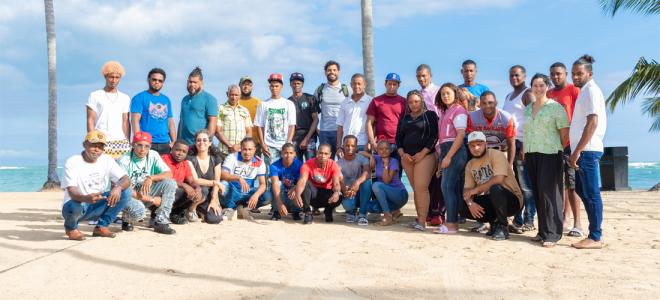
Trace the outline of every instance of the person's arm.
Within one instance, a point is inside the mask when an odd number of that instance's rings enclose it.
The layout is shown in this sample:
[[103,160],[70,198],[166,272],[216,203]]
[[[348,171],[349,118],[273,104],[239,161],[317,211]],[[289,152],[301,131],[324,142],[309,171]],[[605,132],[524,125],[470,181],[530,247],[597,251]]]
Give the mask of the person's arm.
[[523,94],[521,99],[524,106],[526,106],[530,104],[532,102],[533,98],[531,91],[531,89],[527,89]]
[[279,178],[278,176],[270,176],[273,195],[275,202],[276,207],[280,207],[284,205],[283,204],[281,197],[281,192]]
[[366,130],[368,141],[374,151],[377,147],[377,141],[375,135],[374,125],[375,121],[375,117],[371,115],[368,115],[367,119]]
[[310,128],[304,138],[303,137],[303,141],[306,147],[308,144],[315,132],[319,121],[318,112],[313,112],[312,115],[312,122]]
[[214,136],[215,136],[217,121],[217,116],[208,116],[207,119],[208,120],[207,129],[209,132],[209,136],[213,137]]
[[515,136],[513,137],[506,138],[507,150],[507,160],[509,165],[513,165],[513,164],[515,160],[516,147],[515,140]]
[[[193,171],[192,173],[192,177],[193,177],[196,184],[200,186],[210,186],[208,187],[214,186],[214,182],[213,180],[209,180],[202,178],[199,177],[196,172]],[[188,161],[189,167],[192,169],[190,170],[195,170],[194,166],[193,166],[192,162]],[[213,166],[208,166],[211,167],[215,167]]]
[[176,133],[175,123],[173,117],[169,117],[168,120],[168,126],[170,141],[170,147],[172,147],[177,138]]
[[227,140],[222,132],[222,124],[223,123],[219,122],[216,128],[217,130],[215,134],[216,138],[218,139],[220,143],[224,144],[226,146],[231,149],[233,145]]
[[569,127],[567,127],[559,129],[560,140],[563,148],[564,147],[568,144],[569,137]]
[[506,176],[502,175],[493,175],[489,180],[482,184],[478,185],[474,188],[473,189],[469,189],[468,191],[471,197],[468,197],[468,199],[472,199],[473,196],[482,194],[482,193],[486,192],[494,185],[503,184],[504,180]]
[[329,203],[336,203],[339,199],[339,198],[341,191],[341,180],[340,175],[341,177],[341,172],[335,172],[337,173],[333,174],[332,181],[332,189],[333,193],[331,197],[329,199]]
[[123,113],[122,116],[122,128],[125,135],[126,139],[130,141],[130,130],[129,114],[127,113]]
[[337,155],[339,158],[343,158],[344,155],[343,150],[343,145],[342,141],[343,133],[343,127],[342,125],[338,125],[337,128],[336,142],[337,148]]
[[96,113],[93,109],[88,106],[86,108],[87,115],[86,120],[87,128],[87,132],[90,132],[94,130],[96,122],[96,117],[97,119]]
[[[386,184],[389,184],[393,178],[393,177],[398,175],[398,170],[394,169],[394,170],[390,169],[390,165],[392,165],[391,161],[395,160],[391,156],[387,162],[387,165],[381,158],[381,162],[383,165],[383,169],[381,177],[382,182]],[[395,165],[399,166],[397,161]]]
[[303,193],[308,180],[309,170],[304,164],[301,168],[300,173],[300,177],[295,187],[295,200],[298,207],[303,207],[303,203],[302,196]]
[[139,123],[141,119],[141,114],[139,113],[131,113],[130,116],[131,116],[130,120],[133,131],[134,134],[141,131],[141,129]]
[[465,130],[463,129],[457,129],[457,134],[456,138],[453,142],[451,147],[448,151],[445,157],[442,161],[441,164],[441,168],[443,169],[447,168],[450,164],[454,154],[459,150],[461,146],[462,146],[465,134]]
[[289,125],[288,128],[287,142],[290,143],[292,142],[294,134],[295,134],[295,130],[296,126],[294,125]]

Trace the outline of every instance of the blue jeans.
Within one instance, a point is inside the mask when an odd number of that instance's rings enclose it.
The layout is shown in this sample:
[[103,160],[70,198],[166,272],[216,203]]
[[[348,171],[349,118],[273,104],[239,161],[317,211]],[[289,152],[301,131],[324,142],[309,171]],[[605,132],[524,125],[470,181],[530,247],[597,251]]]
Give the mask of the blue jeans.
[[[85,220],[94,220],[98,219],[98,227],[108,227],[116,218],[119,213],[127,204],[131,199],[131,188],[126,189],[122,190],[119,200],[114,207],[109,207],[107,200],[102,200],[92,204],[71,200],[67,201],[62,208],[62,215],[64,219],[64,224],[65,230],[76,230],[79,222]],[[107,192],[102,195],[108,198],[109,192]]]
[[599,176],[599,161],[603,153],[594,151],[582,151],[577,162],[579,168],[576,172],[576,191],[582,200],[586,210],[589,222],[589,238],[595,241],[600,241],[602,233],[601,227],[603,211],[603,205],[600,191]]
[[[223,182],[226,188],[225,191],[220,200],[221,205],[226,208],[236,209],[237,206],[240,205],[247,207],[247,203],[249,199],[256,191],[258,187],[251,187],[248,192],[243,192],[241,188],[227,182]],[[258,199],[256,207],[257,208],[264,206],[270,203],[262,194]]]
[[[288,195],[289,190],[280,182],[280,198],[282,202],[286,207],[289,212],[298,213],[302,212],[302,208],[297,206],[292,199],[289,198]],[[274,192],[272,187],[265,192],[263,196],[265,203],[271,203],[273,208],[273,212],[279,212],[279,208],[278,205],[275,205]],[[294,188],[296,187],[291,187]]]
[[531,184],[524,161],[520,159],[520,154],[523,150],[523,143],[516,139],[516,158],[514,161],[514,172],[523,196],[523,202],[524,208],[517,213],[514,217],[514,223],[518,225],[529,224],[533,225],[536,212],[536,208],[535,201],[531,187]]
[[299,145],[299,142],[294,142],[295,147],[296,155],[298,159],[304,162],[305,161],[315,157],[316,155],[316,138],[314,138],[309,141],[307,148],[305,150],[301,150],[298,145]]
[[334,131],[320,131],[318,138],[319,138],[319,145],[325,143],[330,144],[332,149],[331,148],[332,153],[330,158],[334,160],[337,148],[336,142],[337,140],[337,132],[336,130]]
[[[367,206],[368,202],[371,198],[372,194],[372,182],[369,178],[360,185],[357,197],[359,198],[359,213],[362,215],[366,215],[367,211]],[[348,198],[342,196],[342,205],[345,210],[347,214],[355,214],[356,202],[356,197]]]
[[[463,191],[465,172],[465,168],[467,161],[466,147],[462,144],[452,158],[450,165],[446,168],[442,170],[441,188],[445,203],[447,214],[446,223],[458,223],[458,206],[463,197]],[[441,144],[441,150],[440,161],[442,161],[454,142],[446,142]],[[420,220],[420,222],[424,222],[426,220]]]
[[[159,224],[169,224],[170,222],[169,218],[175,198],[177,187],[177,183],[172,179],[166,179],[164,180],[153,183],[149,192],[150,196],[154,197],[158,196],[161,197],[161,201],[160,205],[154,209],[155,216],[154,217],[154,221]],[[125,207],[122,212],[123,221],[131,223],[134,223],[144,218],[145,213],[147,208],[151,208],[152,205],[145,205],[145,203],[137,199],[132,199]]]
[[389,213],[393,210],[399,210],[407,203],[408,199],[408,191],[404,188],[396,188],[382,182],[374,182],[372,186],[373,192],[376,199],[383,213]]

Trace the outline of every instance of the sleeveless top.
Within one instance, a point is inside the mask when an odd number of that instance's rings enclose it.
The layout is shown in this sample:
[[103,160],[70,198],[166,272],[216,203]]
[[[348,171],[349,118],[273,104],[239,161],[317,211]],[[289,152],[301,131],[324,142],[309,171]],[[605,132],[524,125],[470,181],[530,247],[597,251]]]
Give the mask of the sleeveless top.
[[215,174],[214,168],[216,165],[216,160],[213,155],[209,155],[209,164],[208,169],[205,174],[202,172],[197,156],[194,156],[189,159],[192,163],[196,172],[198,177],[203,179],[210,180],[214,180]]
[[509,113],[513,116],[515,124],[516,134],[516,139],[522,141],[523,141],[523,131],[525,120],[525,110],[526,106],[522,103],[522,97],[529,88],[526,88],[514,98],[511,98],[514,92],[509,93],[505,98],[505,102],[503,106],[503,110]]

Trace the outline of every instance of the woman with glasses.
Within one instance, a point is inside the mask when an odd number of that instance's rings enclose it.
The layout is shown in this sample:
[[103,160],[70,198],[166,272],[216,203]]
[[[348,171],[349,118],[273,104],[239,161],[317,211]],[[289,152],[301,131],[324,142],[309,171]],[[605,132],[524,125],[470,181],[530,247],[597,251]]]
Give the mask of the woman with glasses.
[[204,202],[200,204],[195,203],[189,207],[186,216],[189,222],[199,222],[198,214],[202,216],[207,223],[212,224],[219,224],[222,220],[219,196],[224,192],[224,188],[220,181],[222,160],[220,160],[218,150],[211,144],[211,137],[208,130],[202,129],[195,134],[195,146],[191,149],[192,155],[188,158],[194,179],[196,184],[200,185]]

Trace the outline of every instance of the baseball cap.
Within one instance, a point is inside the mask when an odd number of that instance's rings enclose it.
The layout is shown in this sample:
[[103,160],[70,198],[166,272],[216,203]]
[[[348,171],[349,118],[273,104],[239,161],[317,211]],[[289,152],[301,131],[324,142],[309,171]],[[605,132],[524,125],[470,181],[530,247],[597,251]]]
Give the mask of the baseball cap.
[[304,82],[304,78],[303,74],[298,72],[295,72],[291,74],[290,78],[290,82],[296,80],[301,80],[299,81]]
[[106,143],[106,135],[102,132],[98,130],[92,130],[86,134],[84,141],[86,142],[93,143],[101,143],[105,145]]
[[139,142],[141,141],[145,141],[149,143],[152,143],[152,135],[147,132],[141,131],[136,133],[135,133],[133,137],[133,143]]
[[474,131],[468,135],[468,143],[472,142],[473,141],[486,141],[486,137],[483,132],[478,131]]
[[283,84],[283,78],[282,74],[278,73],[272,73],[274,74],[270,74],[268,78],[268,82],[274,81],[278,81]]
[[385,80],[387,81],[392,80],[396,81],[400,83],[401,81],[400,76],[396,73],[388,73]]
[[239,85],[241,85],[246,81],[254,82],[253,81],[251,78],[252,77],[246,76],[242,76],[244,77],[241,77],[239,81]]

